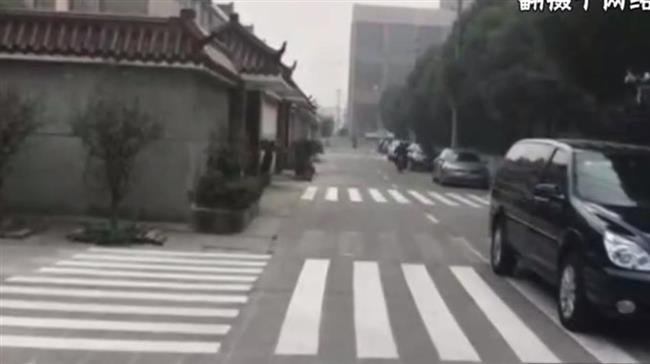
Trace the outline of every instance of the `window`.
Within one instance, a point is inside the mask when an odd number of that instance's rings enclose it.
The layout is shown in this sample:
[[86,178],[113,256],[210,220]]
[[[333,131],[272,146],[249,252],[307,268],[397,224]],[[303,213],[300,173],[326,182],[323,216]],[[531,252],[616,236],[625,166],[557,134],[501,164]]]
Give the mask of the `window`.
[[34,8],[41,10],[55,10],[55,0],[34,0],[33,5],[34,3]]
[[460,152],[456,154],[456,156],[455,160],[459,162],[480,162],[480,157],[474,153],[468,152]]
[[98,12],[100,8],[99,7],[99,0],[70,0],[69,4],[70,4],[70,11],[87,12]]
[[568,181],[568,168],[571,154],[565,150],[558,149],[553,156],[550,162],[547,166],[541,181],[543,183],[551,183],[556,185],[560,188],[562,192],[566,192],[566,189]]

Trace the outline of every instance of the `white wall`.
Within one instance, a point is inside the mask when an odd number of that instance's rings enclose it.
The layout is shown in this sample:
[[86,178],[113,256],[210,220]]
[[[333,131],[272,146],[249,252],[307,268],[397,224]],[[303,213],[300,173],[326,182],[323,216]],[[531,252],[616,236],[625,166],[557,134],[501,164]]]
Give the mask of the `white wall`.
[[277,136],[277,126],[278,106],[277,102],[271,100],[263,97],[261,112],[261,138],[267,140],[276,140]]
[[167,17],[175,16],[179,16],[182,6],[179,0],[150,0],[148,7],[148,13],[150,16]]

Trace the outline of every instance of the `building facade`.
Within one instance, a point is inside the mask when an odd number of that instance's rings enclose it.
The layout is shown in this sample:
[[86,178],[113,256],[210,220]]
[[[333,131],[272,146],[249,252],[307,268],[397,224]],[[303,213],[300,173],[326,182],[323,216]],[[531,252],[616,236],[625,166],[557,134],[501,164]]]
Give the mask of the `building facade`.
[[376,131],[381,128],[379,108],[379,100],[384,89],[391,85],[403,84],[419,56],[423,54],[430,46],[443,43],[449,32],[456,16],[453,11],[445,9],[428,9],[400,7],[373,6],[354,4],[353,11],[350,50],[348,104],[348,122],[352,133],[359,135]]

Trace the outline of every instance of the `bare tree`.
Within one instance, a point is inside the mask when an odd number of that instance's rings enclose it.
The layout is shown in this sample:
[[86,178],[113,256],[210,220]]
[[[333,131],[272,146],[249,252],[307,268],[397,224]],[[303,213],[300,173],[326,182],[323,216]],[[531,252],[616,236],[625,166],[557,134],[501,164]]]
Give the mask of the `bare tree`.
[[[4,90],[0,90],[0,193],[2,190],[3,184],[9,171],[9,165],[12,158],[19,150],[20,147],[28,136],[38,127],[37,118],[37,105],[36,101],[22,98],[15,90],[9,89]],[[3,202],[0,197],[0,221],[3,216]]]
[[81,139],[90,157],[98,160],[101,164],[100,173],[101,181],[108,192],[110,197],[110,224],[113,229],[117,228],[118,212],[121,203],[127,194],[132,181],[134,167],[137,155],[149,144],[159,139],[162,135],[162,124],[152,119],[150,115],[142,111],[137,102],[127,105],[114,100],[106,99],[98,99],[90,102],[85,111],[80,114],[72,123],[73,133]]

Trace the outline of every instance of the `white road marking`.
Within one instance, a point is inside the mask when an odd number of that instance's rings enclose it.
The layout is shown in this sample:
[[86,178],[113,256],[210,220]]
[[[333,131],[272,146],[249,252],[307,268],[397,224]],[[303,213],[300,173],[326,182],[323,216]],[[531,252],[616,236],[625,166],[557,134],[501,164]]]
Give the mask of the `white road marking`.
[[480,357],[464,333],[441,296],[435,284],[428,273],[424,265],[418,264],[402,264],[402,269],[407,283],[419,313],[430,337],[439,354],[441,361],[469,361],[476,362],[480,361]]
[[306,200],[310,201],[314,200],[318,189],[316,186],[310,186],[306,188],[302,196],[301,197],[302,200]]
[[0,295],[15,294],[24,295],[62,296],[69,297],[99,298],[103,299],[107,298],[118,299],[147,300],[154,300],[184,302],[199,302],[222,303],[247,303],[247,297],[243,295],[216,295],[180,293],[176,294],[141,291],[136,292],[128,291],[99,290],[91,289],[79,289],[57,288],[30,286],[10,286],[4,285],[0,287]]
[[388,202],[387,200],[380,191],[374,188],[371,188],[367,191],[369,191],[369,193],[375,202],[381,203],[385,203]]
[[329,260],[307,259],[304,264],[291,298],[281,330],[275,353],[282,355],[314,355],[318,353],[321,316],[326,280],[329,266]]
[[338,188],[336,187],[329,187],[326,192],[326,194],[325,199],[328,201],[334,202],[338,201]]
[[352,202],[362,202],[362,197],[359,190],[356,188],[349,188],[348,191],[349,197]]
[[482,206],[460,195],[456,193],[451,193],[447,193],[447,197],[448,196],[466,204],[467,205],[474,208],[481,208]]
[[154,333],[173,333],[202,335],[226,335],[230,329],[230,325],[208,324],[192,324],[172,322],[151,322],[104,320],[78,319],[68,319],[41,317],[0,316],[0,327],[46,328],[81,330],[110,331],[145,332]]
[[467,196],[472,199],[479,202],[480,203],[485,205],[489,205],[490,203],[488,200],[472,194],[468,194]]
[[354,299],[354,318],[356,337],[357,358],[377,358],[394,359],[398,358],[397,350],[390,324],[384,293],[382,289],[378,264],[374,262],[354,262],[354,277],[353,281]]
[[439,222],[439,221],[436,217],[431,214],[426,214],[426,218],[434,224],[438,224]]
[[268,263],[265,261],[228,260],[224,259],[217,260],[177,258],[144,256],[136,256],[116,255],[92,253],[93,254],[84,253],[73,255],[73,259],[94,260],[99,260],[125,262],[161,263],[172,263],[177,264],[200,265],[223,266],[250,267],[263,267]]
[[449,206],[458,206],[460,205],[456,202],[449,199],[445,197],[439,193],[431,191],[428,191],[428,194],[439,201]]
[[144,270],[169,271],[203,272],[218,273],[230,273],[253,274],[260,274],[263,270],[259,268],[218,267],[186,266],[179,266],[166,264],[137,264],[113,262],[95,261],[83,261],[73,260],[65,261],[57,261],[54,265],[61,266],[65,266],[97,268],[118,268]]
[[190,354],[215,354],[219,352],[220,346],[219,342],[210,341],[200,342],[170,341],[122,340],[100,339],[74,338],[68,337],[64,338],[41,336],[0,335],[0,347],[27,348],[58,350],[96,351],[119,352],[175,353]]
[[113,248],[93,247],[86,251],[91,252],[108,253],[112,254],[123,253],[129,255],[145,255],[187,257],[210,258],[246,259],[269,259],[271,256],[267,254],[239,253],[221,252],[201,252],[181,251],[167,250],[145,249]]
[[410,202],[406,197],[397,190],[393,189],[389,189],[391,190],[388,190],[388,194],[397,202],[400,204],[409,204]]
[[[639,362],[622,349],[613,343],[601,337],[587,334],[574,333],[567,330],[564,332],[572,338],[589,353],[601,363],[606,364],[612,363],[625,364],[638,364]],[[553,299],[536,288],[531,283],[513,279],[507,279],[510,284],[523,296],[540,311],[545,315],[557,326],[563,329],[557,315],[557,311]]]
[[34,283],[60,285],[110,287],[143,288],[151,288],[181,290],[195,290],[218,291],[249,291],[252,285],[246,284],[207,284],[180,282],[141,281],[85,278],[52,277],[32,276],[15,276],[7,279],[6,282],[19,283]]
[[453,266],[451,270],[466,291],[513,350],[521,361],[527,363],[560,363],[561,361],[507,305],[471,267]]
[[234,282],[251,283],[257,280],[257,276],[233,275],[220,275],[198,274],[167,273],[155,272],[124,271],[114,270],[89,269],[79,268],[47,267],[39,268],[38,272],[52,274],[75,275],[88,276],[111,277],[146,278],[181,280],[206,281],[229,282]]
[[462,244],[480,260],[488,265],[491,261],[487,258],[474,247],[468,240],[463,237],[452,237],[451,239],[455,241],[459,242]]
[[409,190],[408,193],[410,194],[416,199],[423,204],[429,206],[435,205],[435,203],[420,193],[414,190]]
[[125,305],[109,304],[87,303],[76,303],[53,301],[20,300],[0,299],[0,308],[42,311],[69,312],[79,312],[109,314],[126,314],[149,315],[174,316],[191,317],[219,317],[232,318],[237,317],[239,310],[235,309],[218,309],[187,307],[153,306]]

